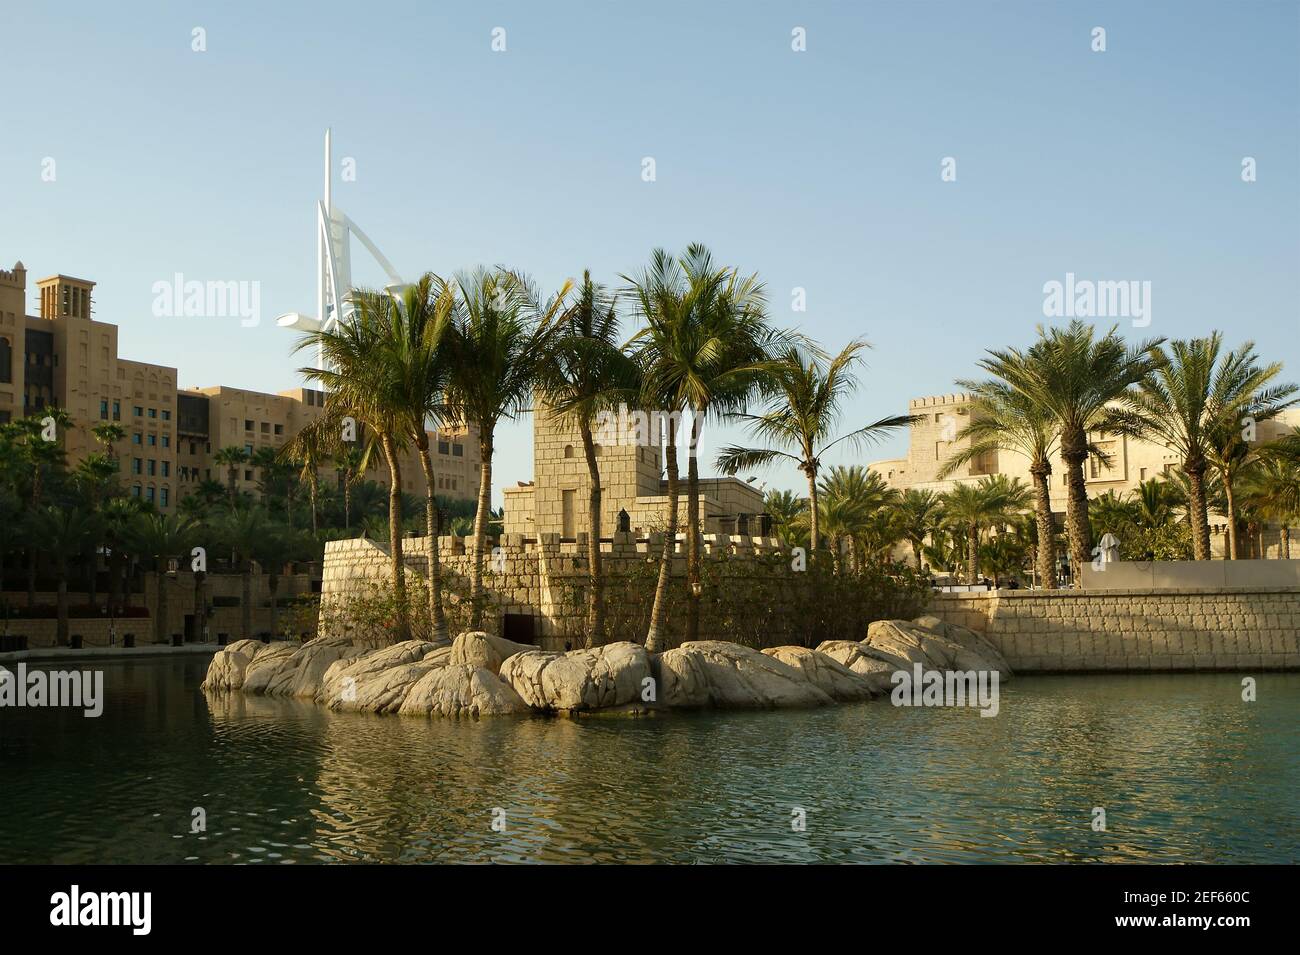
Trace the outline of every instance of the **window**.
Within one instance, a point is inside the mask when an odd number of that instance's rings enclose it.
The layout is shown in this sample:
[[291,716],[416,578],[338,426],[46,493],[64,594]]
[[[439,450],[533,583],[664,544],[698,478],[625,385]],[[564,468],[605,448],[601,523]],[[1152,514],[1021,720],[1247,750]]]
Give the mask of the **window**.
[[138,475],[142,473],[142,459],[138,458],[132,458],[132,473]]
[[189,444],[189,454],[192,456],[197,454],[195,442],[190,441]]
[[564,458],[568,459],[574,457],[574,449],[572,445],[566,445],[564,449]]
[[147,444],[152,447],[157,445],[157,436],[153,434],[149,434],[147,437]]
[[161,412],[162,420],[167,421],[171,421],[171,412],[168,410],[164,410]]
[[247,470],[247,468],[244,472],[244,480],[249,481],[253,481],[253,474],[252,470]]
[[132,433],[131,443],[134,445],[142,445],[142,435],[139,433]]
[[253,426],[254,422],[248,419],[245,419],[244,424],[244,431],[250,432],[254,430]]
[[160,491],[160,506],[166,508],[169,503],[169,490],[163,487]]
[[170,477],[170,463],[165,460],[161,462],[162,472],[162,477]]
[[1147,468],[1140,468],[1139,473],[1139,481],[1146,481]]
[[107,399],[100,400],[100,411],[99,416],[101,420],[107,420],[109,412],[109,403]]
[[161,438],[163,448],[170,448],[170,436],[165,434]]
[[464,451],[464,446],[458,443],[452,445],[452,456],[463,457]]
[[147,474],[150,476],[155,476],[156,472],[156,465],[157,463],[155,459],[149,459],[147,463]]
[[132,486],[131,492],[133,497],[137,498],[141,498],[141,486],[138,484]]
[[121,421],[121,408],[120,401],[116,400],[113,402],[112,415],[113,421]]
[[274,434],[279,436],[283,435],[284,431],[284,426],[278,423],[274,425]]
[[133,417],[142,417],[144,410],[141,406],[133,406]]
[[440,439],[437,446],[439,454],[446,456],[449,452],[449,442]]
[[152,486],[150,486],[145,489],[146,495],[146,500],[150,502],[154,502],[155,498],[155,488]]
[[12,347],[8,338],[0,337],[0,382],[8,383],[12,383]]
[[253,452],[253,448],[252,444],[245,444],[244,449],[245,453],[251,456]]
[[149,408],[147,416],[152,419],[157,419],[157,410],[154,408]]
[[270,433],[270,426],[268,422],[262,421],[260,427],[261,433],[265,435]]

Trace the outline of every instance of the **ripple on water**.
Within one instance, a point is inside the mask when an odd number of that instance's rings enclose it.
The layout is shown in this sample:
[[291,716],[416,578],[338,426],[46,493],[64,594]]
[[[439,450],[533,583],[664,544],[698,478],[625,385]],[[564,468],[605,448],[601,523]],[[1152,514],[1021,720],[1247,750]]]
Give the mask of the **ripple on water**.
[[[349,861],[670,862],[1296,861],[1299,823],[1294,797],[1300,773],[1294,714],[1300,707],[1300,674],[1261,676],[1258,704],[1242,704],[1239,679],[1229,675],[1021,678],[1004,687],[999,717],[986,720],[971,710],[896,709],[883,701],[809,712],[680,714],[650,721],[519,719],[454,722],[333,713],[296,701],[205,697],[199,690],[203,661],[114,663],[105,668],[108,706],[97,721],[55,711],[7,711],[0,722],[0,862],[327,862]],[[194,807],[206,811],[207,832],[189,831]],[[1107,832],[1092,832],[1092,809],[1106,808]],[[504,810],[505,831],[492,831],[493,810]],[[791,827],[796,809],[806,813],[806,832]]]

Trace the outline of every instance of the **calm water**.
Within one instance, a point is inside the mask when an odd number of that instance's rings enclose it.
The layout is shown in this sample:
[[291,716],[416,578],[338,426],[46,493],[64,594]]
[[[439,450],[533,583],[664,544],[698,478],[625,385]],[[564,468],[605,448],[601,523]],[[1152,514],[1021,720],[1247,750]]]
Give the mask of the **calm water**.
[[[1241,703],[1239,676],[1207,675],[1019,678],[1003,689],[1000,717],[980,718],[976,711],[897,709],[883,701],[816,711],[676,715],[643,721],[524,718],[461,723],[326,712],[312,704],[256,699],[208,699],[199,691],[206,659],[104,663],[107,704],[99,720],[57,710],[0,710],[0,862],[245,862],[273,864],[333,861],[730,861],[931,862],[1038,861],[1294,862],[1300,859],[1300,674],[1261,675],[1257,704]],[[1109,832],[1095,834],[1089,826],[1092,806],[1106,807]],[[192,808],[206,809],[207,833],[190,833]],[[807,809],[807,832],[791,831],[791,807]],[[491,831],[493,807],[505,808],[506,833]]]

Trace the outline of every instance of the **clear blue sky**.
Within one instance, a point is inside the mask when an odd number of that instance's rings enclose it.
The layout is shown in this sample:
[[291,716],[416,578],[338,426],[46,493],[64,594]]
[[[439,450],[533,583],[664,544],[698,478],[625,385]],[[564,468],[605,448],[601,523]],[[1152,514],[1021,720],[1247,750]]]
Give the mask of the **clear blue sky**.
[[[844,427],[905,410],[907,397],[949,392],[988,346],[1028,343],[1042,318],[1043,283],[1065,277],[1152,282],[1152,325],[1127,334],[1189,337],[1222,327],[1233,343],[1248,336],[1300,378],[1300,4],[1295,0],[1200,3],[1004,2],[826,3],[214,3],[9,3],[2,16],[6,135],[0,150],[0,265],[23,259],[33,279],[56,271],[96,280],[96,317],[120,325],[123,356],[178,366],[182,386],[220,384],[274,391],[297,384],[290,335],[272,323],[279,312],[314,309],[314,204],[321,192],[322,130],[333,127],[336,159],[356,158],[357,181],[335,184],[335,198],[406,276],[496,262],[523,268],[549,288],[586,267],[606,283],[640,267],[653,247],[704,241],[723,259],[764,277],[777,321],[798,325],[832,349],[861,334],[876,345]],[[243,329],[236,318],[154,318],[152,284],[178,272],[190,279],[260,281],[262,325]],[[532,476],[528,422],[505,429],[498,439],[497,486]],[[903,454],[904,437],[861,455],[836,455],[831,464]],[[382,276],[356,248],[354,279],[375,284]],[[807,313],[790,312],[792,287],[807,288]],[[940,182],[940,160],[957,158],[957,182]],[[792,27],[807,28],[807,53],[790,50]],[[1243,156],[1258,160],[1258,182],[1241,182]],[[774,486],[800,487],[792,469],[767,476]],[[191,52],[191,28],[206,28],[207,52]],[[507,52],[491,52],[491,29],[506,28]],[[1089,49],[1094,26],[1107,29],[1107,52]],[[643,156],[656,158],[657,182],[641,181]],[[43,158],[56,159],[57,181],[41,181]],[[731,437],[713,429],[704,456]]]

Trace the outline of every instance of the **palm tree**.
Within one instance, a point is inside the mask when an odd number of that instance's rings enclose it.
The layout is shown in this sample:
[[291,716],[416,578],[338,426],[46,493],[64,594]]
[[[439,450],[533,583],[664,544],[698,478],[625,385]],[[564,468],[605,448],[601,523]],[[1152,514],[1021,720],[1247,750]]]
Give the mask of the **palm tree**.
[[818,496],[819,524],[830,541],[837,568],[841,567],[841,561],[847,550],[855,569],[859,569],[868,552],[877,557],[902,536],[900,524],[888,520],[898,512],[902,494],[891,488],[877,472],[855,465],[850,467],[835,466],[821,479]]
[[715,266],[709,249],[693,243],[678,261],[661,249],[653,251],[649,268],[637,279],[625,277],[644,326],[633,339],[641,345],[638,358],[649,383],[648,393],[665,398],[668,414],[691,413],[692,427],[687,469],[687,595],[686,640],[697,640],[701,593],[701,521],[697,449],[704,424],[709,416],[740,410],[762,380],[764,364],[789,342],[789,336],[776,333],[766,323],[764,290],[756,276],[741,277],[737,270]]
[[909,488],[903,492],[899,506],[901,521],[901,531],[911,546],[917,572],[922,571],[922,549],[926,539],[940,523],[942,516],[942,504],[939,495],[929,489]]
[[588,538],[587,647],[605,643],[605,606],[600,544],[602,491],[593,428],[600,416],[614,413],[619,405],[635,400],[639,386],[638,367],[618,345],[619,323],[614,298],[591,280],[590,272],[586,270],[575,301],[562,314],[541,371],[540,393],[557,419],[575,425],[580,433],[589,479]]
[[321,427],[321,418],[298,430],[278,451],[279,460],[297,471],[297,479],[307,484],[311,521],[311,529],[314,536],[319,530],[319,470],[331,453],[331,448],[338,433],[334,428],[328,429]]
[[249,454],[244,448],[237,446],[220,447],[213,457],[214,463],[220,467],[226,467],[230,507],[234,508],[236,504],[236,484],[239,468],[245,463],[249,461]]
[[1286,448],[1275,445],[1261,454],[1258,464],[1248,475],[1245,490],[1246,502],[1256,510],[1264,520],[1276,521],[1280,527],[1279,555],[1280,559],[1290,559],[1290,522],[1300,514],[1300,469],[1293,454]]
[[1041,587],[1051,590],[1055,585],[1055,523],[1052,515],[1050,494],[1051,460],[1059,444],[1055,420],[1045,406],[1027,390],[1017,386],[1032,380],[1033,370],[1026,367],[1026,357],[1017,352],[991,353],[979,362],[980,367],[995,377],[991,380],[957,382],[972,398],[968,422],[954,438],[965,443],[942,467],[938,477],[947,478],[960,468],[1002,451],[1012,452],[1027,458],[1033,487],[1036,531],[1036,576]]
[[309,545],[300,532],[296,532],[290,527],[273,525],[256,540],[253,553],[262,571],[266,573],[270,600],[270,630],[273,635],[278,634],[278,588],[285,565],[304,556],[308,551]]
[[1164,445],[1180,454],[1182,470],[1187,476],[1191,497],[1189,508],[1194,556],[1198,560],[1210,559],[1210,539],[1204,478],[1223,436],[1242,431],[1244,418],[1253,417],[1256,421],[1273,416],[1293,402],[1284,400],[1295,390],[1294,385],[1265,390],[1266,384],[1280,372],[1281,364],[1258,367],[1251,342],[1221,357],[1222,334],[1216,330],[1209,337],[1171,341],[1168,356],[1160,349],[1158,365],[1140,382],[1138,388],[1123,395],[1122,406],[1113,417],[1116,431]]
[[368,442],[363,444],[349,444],[336,451],[332,456],[341,474],[341,482],[343,494],[343,516],[345,528],[350,528],[353,498],[353,489],[365,471],[368,461],[371,446]]
[[981,530],[1000,524],[1004,524],[1013,516],[1029,506],[1030,492],[1018,479],[1008,480],[1005,475],[986,477],[975,483],[960,483],[941,496],[945,520],[951,526],[964,532],[968,584],[977,581]]
[[241,609],[241,639],[252,639],[252,563],[256,560],[265,540],[274,534],[275,528],[262,508],[238,508],[222,514],[213,529],[218,540],[232,551],[240,568],[242,580]]
[[426,525],[428,594],[432,643],[450,644],[442,597],[442,581],[439,547],[441,525],[436,497],[436,480],[426,427],[430,421],[441,427],[447,419],[445,395],[451,370],[448,342],[456,290],[432,273],[427,273],[414,283],[404,288],[391,315],[389,334],[384,342],[395,411],[405,428],[407,438],[417,448],[426,483],[425,511]]
[[1090,453],[1097,454],[1089,434],[1113,428],[1111,406],[1158,365],[1160,338],[1129,347],[1113,327],[1098,339],[1094,327],[1076,319],[1066,327],[1038,328],[1039,338],[1027,352],[1012,349],[990,351],[985,367],[996,366],[998,376],[1050,419],[1060,442],[1060,453],[1066,469],[1067,501],[1067,530],[1070,557],[1076,587],[1082,585],[1081,567],[1089,558],[1091,541],[1088,520],[1088,501],[1082,466]]
[[802,542],[807,543],[799,529],[795,526],[801,516],[807,513],[809,500],[797,497],[792,491],[771,489],[766,492],[764,503],[764,510],[772,519],[775,531],[786,545],[793,546]]
[[70,562],[83,555],[88,541],[93,540],[98,532],[97,520],[92,512],[84,508],[49,505],[29,513],[28,524],[31,538],[39,542],[40,550],[51,558],[55,568],[57,580],[57,606],[56,641],[58,646],[67,646],[69,627],[68,582]]
[[1134,516],[1135,522],[1142,527],[1154,529],[1175,522],[1175,509],[1180,506],[1180,493],[1173,483],[1157,478],[1152,478],[1141,482],[1130,494],[1135,509]]
[[480,477],[471,568],[471,629],[481,629],[484,611],[483,566],[491,508],[492,459],[496,426],[503,420],[512,419],[526,410],[530,402],[539,366],[549,346],[553,321],[572,285],[567,281],[550,301],[543,304],[526,281],[516,273],[499,268],[465,273],[457,277],[459,291],[448,341],[451,372],[446,395],[449,414],[458,420],[479,428]]
[[129,529],[131,546],[135,553],[153,559],[157,586],[157,614],[154,621],[154,642],[167,643],[168,594],[166,583],[169,561],[189,550],[195,535],[196,525],[185,519],[175,516],[166,516],[153,513],[141,513],[136,516]]
[[715,466],[730,476],[741,470],[766,466],[783,459],[793,462],[805,476],[809,486],[811,523],[810,532],[815,552],[819,538],[817,486],[821,458],[832,446],[845,441],[858,448],[916,420],[913,415],[891,416],[865,425],[854,431],[832,438],[842,405],[857,388],[852,372],[861,360],[861,353],[870,346],[864,339],[853,340],[824,367],[815,357],[805,358],[798,349],[788,348],[779,359],[766,365],[763,372],[771,378],[763,387],[772,400],[772,407],[760,416],[736,411],[727,417],[748,422],[752,432],[767,443],[765,448],[727,447],[720,453]]
[[297,349],[316,345],[325,367],[299,369],[308,380],[319,382],[326,393],[326,416],[337,423],[348,417],[373,432],[389,469],[389,555],[396,607],[396,639],[401,642],[411,637],[402,540],[402,483],[399,453],[407,434],[406,420],[396,395],[386,343],[391,336],[397,304],[389,293],[354,290],[351,297],[354,308],[350,321],[340,323],[332,329],[311,332],[298,342]]

